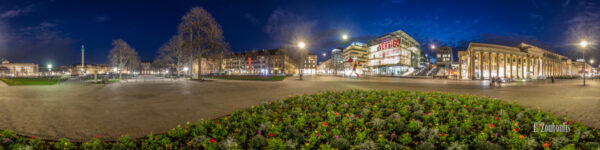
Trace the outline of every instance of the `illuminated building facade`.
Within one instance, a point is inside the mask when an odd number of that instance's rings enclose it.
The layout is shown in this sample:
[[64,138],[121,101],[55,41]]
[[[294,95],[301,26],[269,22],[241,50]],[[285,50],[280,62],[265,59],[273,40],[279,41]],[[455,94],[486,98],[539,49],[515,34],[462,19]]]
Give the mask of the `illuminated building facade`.
[[0,63],[0,77],[31,77],[38,76],[39,70],[39,68],[37,64],[31,63],[11,63],[7,60],[3,60],[1,65]]
[[[113,71],[111,69],[108,65],[104,64],[85,64],[85,68],[84,66],[83,68],[81,64],[75,64],[71,65],[60,66],[58,70],[61,70],[63,74],[67,75],[78,76],[84,75],[103,74],[107,74]],[[85,74],[80,74],[83,73]]]
[[572,61],[566,57],[532,45],[524,43],[521,43],[515,46],[507,46],[491,44],[477,43],[470,43],[467,51],[458,51],[459,63],[459,79],[469,79],[480,80],[489,79],[495,77],[513,79],[542,79],[553,76],[569,76],[574,75]]
[[[355,70],[360,74],[367,71],[368,67],[367,65],[368,59],[368,49],[367,45],[359,42],[353,42],[353,43],[343,50],[343,68],[345,68],[345,71],[348,75],[354,68],[354,64],[358,64]],[[352,58],[352,62],[347,61]]]
[[317,55],[315,54],[309,53],[306,57],[304,61],[304,66],[302,67],[303,71],[302,73],[305,75],[312,75],[316,74],[317,68]]
[[[271,49],[269,50],[260,50],[262,51],[255,50],[243,52],[238,52],[228,56],[224,60],[224,68],[229,74],[248,75],[276,75],[295,74],[297,70],[296,67],[296,61],[294,61],[289,57],[284,49]],[[315,59],[315,66],[316,64],[316,57]]]
[[369,52],[368,57],[368,65],[370,68],[372,75],[393,76],[405,76],[413,72],[417,68],[421,66],[421,54],[420,44],[406,33],[400,30],[398,30],[370,41],[368,49]]

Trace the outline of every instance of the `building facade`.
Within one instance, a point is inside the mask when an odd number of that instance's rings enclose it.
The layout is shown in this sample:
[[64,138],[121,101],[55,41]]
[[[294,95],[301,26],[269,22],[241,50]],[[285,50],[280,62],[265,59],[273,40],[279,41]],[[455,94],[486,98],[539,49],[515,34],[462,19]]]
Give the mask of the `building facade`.
[[0,77],[34,77],[39,75],[39,67],[37,64],[31,63],[11,63],[7,60],[3,60],[1,65],[0,63]]
[[85,69],[84,67],[83,69],[81,64],[71,64],[73,65],[68,65],[60,66],[59,69],[60,72],[65,75],[78,76],[79,76],[83,74],[80,73],[85,73],[82,75],[87,75],[100,74],[107,74],[112,72],[116,72],[111,69],[108,65],[104,64],[85,64]]
[[369,44],[368,64],[372,75],[395,76],[405,76],[414,72],[416,67],[417,68],[421,66],[421,53],[420,44],[406,33],[400,30],[387,34],[370,41]]
[[[228,74],[245,75],[288,75],[295,74],[297,70],[296,67],[296,61],[293,61],[287,54],[286,50],[282,49],[271,49],[269,50],[260,50],[262,51],[255,50],[243,52],[238,52],[231,55],[225,57],[223,64],[224,64],[224,70],[228,72]],[[315,60],[315,66],[316,64],[316,58]]]
[[343,72],[344,68],[344,62],[347,62],[344,60],[343,53],[343,48],[336,48],[331,51],[331,62],[332,68],[330,69],[333,69],[333,74],[338,74],[338,72]]
[[[367,45],[359,42],[352,42],[348,47],[343,50],[343,61],[344,63],[343,67],[347,73],[351,72],[353,69],[360,74],[363,72],[367,72],[368,70],[368,49]],[[348,61],[352,58],[352,62]],[[356,64],[356,68],[354,68],[354,64]]]
[[312,53],[309,53],[304,60],[304,63],[302,69],[304,75],[312,75],[316,74],[317,68],[317,55]]
[[439,47],[435,50],[436,52],[436,65],[438,69],[437,75],[435,76],[451,76],[452,68],[453,59],[452,52],[452,48],[447,46],[441,46],[443,47]]
[[453,60],[452,53],[452,48],[447,46],[442,46],[444,47],[438,47],[436,50],[436,64],[439,66],[446,66],[446,67],[451,65]]
[[459,63],[459,79],[467,79],[482,80],[496,77],[512,79],[542,79],[553,76],[570,76],[574,74],[572,71],[572,61],[566,57],[544,49],[525,43],[521,43],[515,46],[506,46],[493,44],[477,43],[470,43],[467,51],[458,51]]

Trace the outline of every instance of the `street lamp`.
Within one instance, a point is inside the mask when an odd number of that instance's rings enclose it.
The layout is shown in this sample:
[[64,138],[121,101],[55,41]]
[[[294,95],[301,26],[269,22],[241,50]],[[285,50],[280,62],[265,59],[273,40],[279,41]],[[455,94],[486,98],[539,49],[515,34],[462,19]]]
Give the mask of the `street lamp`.
[[301,41],[301,42],[298,43],[298,47],[302,49],[305,48],[306,44],[305,43]]
[[432,44],[430,47],[432,50],[436,48],[436,46]]
[[324,52],[322,55],[324,57],[328,56],[326,55],[328,54]]
[[47,67],[49,72],[49,76],[51,74],[52,64],[48,64]]
[[586,69],[585,54],[585,47],[587,47],[588,43],[588,42],[584,40],[580,42],[579,45],[583,48],[582,52],[583,56],[583,61],[584,59],[583,64],[583,84],[585,87],[586,83]]

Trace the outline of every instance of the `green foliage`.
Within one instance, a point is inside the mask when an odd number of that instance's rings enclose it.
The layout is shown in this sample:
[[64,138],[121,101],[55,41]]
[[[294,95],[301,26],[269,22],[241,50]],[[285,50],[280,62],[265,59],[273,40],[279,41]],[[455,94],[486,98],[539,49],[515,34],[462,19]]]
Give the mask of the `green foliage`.
[[434,92],[394,91],[370,91],[348,90],[340,92],[330,92],[292,97],[274,102],[270,102],[241,111],[236,111],[228,116],[212,120],[201,120],[196,123],[188,123],[184,126],[178,126],[165,134],[152,135],[134,140],[126,135],[120,137],[117,141],[105,142],[95,139],[82,143],[72,143],[66,139],[55,141],[48,141],[20,136],[5,130],[0,131],[0,149],[343,149],[487,149],[599,149],[600,130],[590,128],[577,123],[569,123],[570,132],[534,132],[534,122],[544,122],[548,124],[562,124],[567,122],[549,113],[534,110],[514,104],[505,104],[499,100],[468,95],[458,95]]

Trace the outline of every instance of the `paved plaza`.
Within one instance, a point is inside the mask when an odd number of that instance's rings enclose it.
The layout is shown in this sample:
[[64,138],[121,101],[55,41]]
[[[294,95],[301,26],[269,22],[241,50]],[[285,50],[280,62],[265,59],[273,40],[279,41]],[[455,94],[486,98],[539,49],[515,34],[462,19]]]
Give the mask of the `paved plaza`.
[[499,88],[489,86],[486,81],[464,81],[429,79],[383,78],[352,79],[333,77],[307,77],[301,81],[293,77],[282,81],[237,81],[217,80],[204,82],[150,78],[120,82],[106,85],[81,84],[77,82],[68,82],[50,86],[10,86],[0,85],[0,129],[6,129],[28,136],[54,139],[64,137],[77,141],[86,140],[97,134],[101,139],[111,140],[123,134],[139,137],[154,133],[163,133],[178,125],[196,121],[202,118],[210,119],[227,115],[236,108],[241,109],[266,102],[301,94],[310,94],[328,90],[361,89],[385,89],[452,92],[472,94],[497,98],[535,108],[539,107],[544,111],[554,112],[561,115],[567,112],[570,120],[581,120],[585,125],[600,128],[600,80],[588,81],[589,86],[581,87],[581,80],[559,80],[553,84],[549,81],[514,82],[506,84]]

